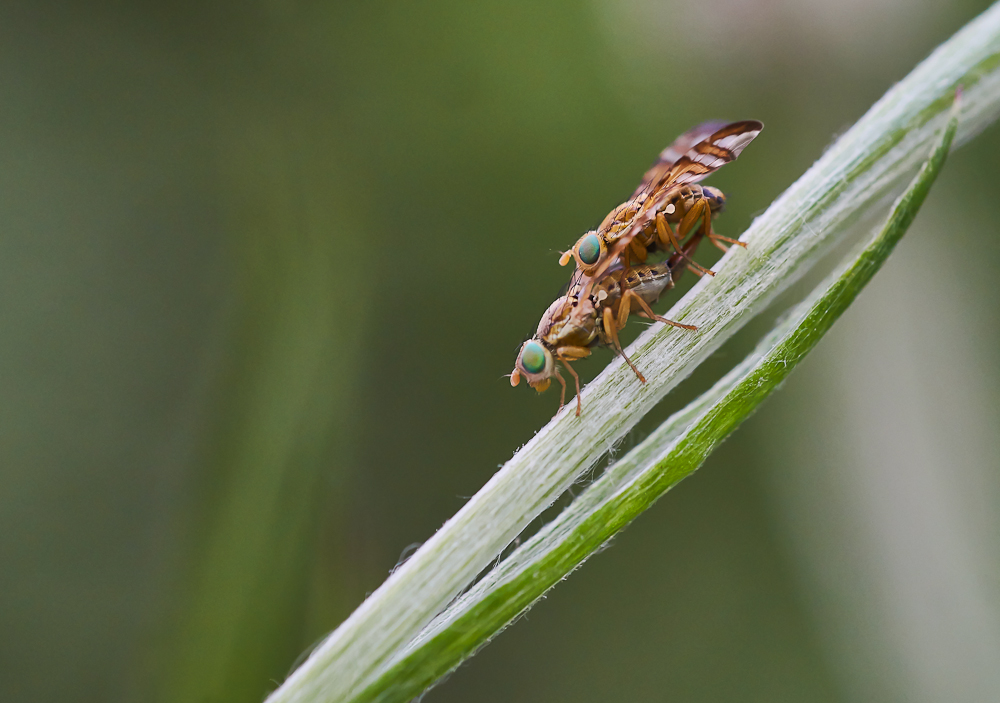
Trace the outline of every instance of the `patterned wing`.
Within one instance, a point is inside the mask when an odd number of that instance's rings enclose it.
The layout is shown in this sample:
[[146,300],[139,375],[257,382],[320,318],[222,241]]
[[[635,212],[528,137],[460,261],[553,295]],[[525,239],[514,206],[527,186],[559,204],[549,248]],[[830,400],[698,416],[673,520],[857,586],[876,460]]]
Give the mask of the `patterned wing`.
[[[648,186],[649,192],[642,203],[641,210],[631,221],[627,230],[610,244],[604,261],[592,275],[595,279],[599,278],[622,253],[637,233],[654,218],[657,211],[671,195],[677,187],[698,182],[723,165],[736,159],[749,143],[759,134],[763,127],[760,121],[750,120],[728,124],[690,147],[657,182]],[[687,134],[697,132],[699,126]]]
[[669,188],[675,186],[696,183],[722,166],[736,159],[749,143],[759,134],[763,127],[762,122],[752,120],[732,123],[721,128],[692,146],[678,159],[665,177],[657,183],[657,189]]
[[681,135],[669,146],[662,151],[657,160],[646,172],[640,184],[630,198],[635,198],[645,191],[652,185],[660,182],[663,177],[668,174],[679,159],[698,143],[710,137],[729,124],[723,121],[716,120],[703,123],[689,130]]

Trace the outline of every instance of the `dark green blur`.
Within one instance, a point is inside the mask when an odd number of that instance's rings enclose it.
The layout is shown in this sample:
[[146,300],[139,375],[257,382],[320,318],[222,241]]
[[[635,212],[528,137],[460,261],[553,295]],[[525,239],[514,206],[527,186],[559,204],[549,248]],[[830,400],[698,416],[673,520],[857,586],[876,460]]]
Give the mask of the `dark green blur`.
[[[508,385],[518,347],[568,277],[557,256],[629,194],[658,151],[682,131],[706,119],[761,119],[766,129],[741,157],[710,180],[728,195],[717,230],[734,237],[885,90],[988,4],[962,1],[933,10],[875,13],[867,31],[820,16],[817,4],[746,21],[734,8],[723,49],[713,47],[712,24],[685,4],[518,3],[241,3],[48,7],[22,2],[0,8],[0,622],[0,701],[259,701],[285,677],[298,657],[373,591],[413,543],[426,539],[555,411],[559,394]],[[772,482],[787,437],[837,436],[811,413],[816,399],[795,391],[764,406],[700,471],[428,697],[426,701],[835,701],[856,695],[826,640]],[[916,225],[908,238],[952,236],[951,257],[977,261],[968,306],[989,321],[1000,300],[988,273],[1000,266],[997,133],[994,128],[954,156],[926,207],[946,223],[961,209],[960,232]],[[640,427],[639,436],[732,366],[767,327],[771,314],[714,356]],[[612,356],[600,351],[575,367],[590,379]],[[805,364],[801,375],[825,373],[819,362]],[[981,382],[1000,393],[1000,373]],[[868,699],[895,700],[886,688]]]

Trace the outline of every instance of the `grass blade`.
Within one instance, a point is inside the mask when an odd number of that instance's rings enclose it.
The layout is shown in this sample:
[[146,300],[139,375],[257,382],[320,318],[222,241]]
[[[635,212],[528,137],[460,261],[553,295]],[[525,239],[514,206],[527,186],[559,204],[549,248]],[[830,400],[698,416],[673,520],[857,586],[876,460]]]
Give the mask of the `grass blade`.
[[405,654],[362,694],[351,699],[351,703],[387,703],[411,700],[471,655],[681,480],[693,473],[720,442],[759,406],[826,333],[884,263],[913,220],[944,163],[959,122],[952,117],[927,162],[896,203],[886,223],[861,252],[850,257],[758,345],[756,350],[705,394],[664,423],[641,444],[615,464],[555,519],[518,549],[431,624]]
[[717,277],[702,280],[665,316],[700,326],[696,334],[681,334],[657,324],[641,336],[628,352],[647,376],[648,383],[639,386],[622,363],[613,361],[584,391],[584,416],[576,419],[571,406],[543,428],[456,514],[347,619],[271,697],[270,701],[346,701],[367,688],[421,632],[525,527],[592,466],[680,381],[775,297],[799,279],[825,253],[842,238],[845,228],[872,206],[883,201],[920,166],[948,119],[956,87],[965,86],[956,143],[972,138],[1000,114],[1000,4],[996,4],[947,41],[883,97],[749,228],[742,238],[749,250],[732,251],[721,260]]

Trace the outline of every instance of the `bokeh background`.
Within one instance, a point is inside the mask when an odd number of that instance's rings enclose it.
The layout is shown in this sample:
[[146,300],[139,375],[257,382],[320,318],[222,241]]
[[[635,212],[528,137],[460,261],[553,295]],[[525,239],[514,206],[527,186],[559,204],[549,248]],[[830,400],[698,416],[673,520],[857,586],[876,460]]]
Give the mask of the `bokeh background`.
[[[749,0],[472,3],[432,0],[423,2],[5,3],[0,8],[0,695],[2,701],[259,701],[287,675],[296,659],[373,591],[409,548],[432,534],[556,410],[557,394],[510,388],[507,379],[518,346],[567,277],[557,255],[626,196],[659,149],[703,119],[760,118],[767,128],[741,159],[711,180],[730,196],[717,230],[735,236],[889,87],[989,3],[969,0]],[[688,480],[429,696],[425,701],[1000,701],[1000,331],[998,327],[1000,132],[995,126],[953,156],[920,217],[882,273],[784,387]],[[639,437],[736,363],[795,295],[789,295],[700,368],[634,434]],[[578,368],[591,378],[612,356],[600,350]]]

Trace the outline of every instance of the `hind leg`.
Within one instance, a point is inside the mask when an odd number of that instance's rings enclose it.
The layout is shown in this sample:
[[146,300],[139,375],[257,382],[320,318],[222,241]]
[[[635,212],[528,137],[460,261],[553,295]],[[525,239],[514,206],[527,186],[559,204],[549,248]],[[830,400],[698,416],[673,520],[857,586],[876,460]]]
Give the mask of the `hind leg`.
[[679,323],[657,315],[653,312],[647,303],[634,290],[626,290],[620,303],[621,306],[618,319],[620,324],[619,329],[623,328],[628,316],[630,306],[633,301],[638,305],[641,310],[638,314],[642,315],[648,318],[668,324],[675,327],[691,330],[697,330],[696,326]]
[[730,248],[719,242],[723,241],[746,249],[748,245],[744,242],[717,234],[713,232],[708,235],[709,238],[713,245],[720,249],[724,252],[728,252]]
[[[700,217],[702,221],[701,231],[703,236],[707,236],[713,245],[725,252],[729,250],[722,242],[726,242],[746,248],[746,244],[737,240],[719,235],[712,231],[712,215],[709,201],[705,198],[701,198],[692,207],[685,217],[685,222],[690,216],[692,219],[688,226],[689,229]],[[678,227],[678,238],[683,240],[684,236],[681,234],[682,228],[685,235],[688,229],[683,227],[684,220]],[[693,216],[692,213],[698,213]]]
[[641,382],[645,384],[646,380],[625,353],[620,343],[618,336],[618,330],[621,328],[616,325],[613,312],[610,308],[605,308],[603,312],[603,317],[602,321],[604,330],[606,337],[610,339],[615,349],[622,357]]
[[715,272],[709,270],[701,266],[692,260],[680,243],[697,220],[697,217],[691,218],[694,208],[691,209],[678,225],[678,231],[676,236],[662,213],[657,213],[655,220],[657,233],[661,242],[670,244],[694,271],[699,272],[699,275],[707,274],[715,276]]

